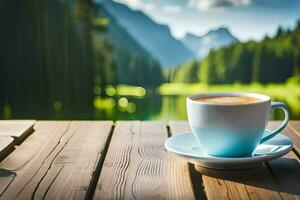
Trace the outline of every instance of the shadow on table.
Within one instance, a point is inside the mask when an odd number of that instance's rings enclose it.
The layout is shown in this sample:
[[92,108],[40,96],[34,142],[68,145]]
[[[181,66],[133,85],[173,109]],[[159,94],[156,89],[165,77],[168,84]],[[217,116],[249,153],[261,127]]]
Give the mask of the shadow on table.
[[283,192],[291,194],[300,195],[300,166],[299,162],[295,159],[287,158],[280,158],[251,169],[237,170],[216,170],[205,168],[199,166],[195,166],[196,170],[202,173],[202,175],[213,177],[218,179],[222,179],[226,181],[240,183],[251,186],[262,188],[279,192]]
[[16,175],[16,173],[10,170],[2,169],[0,167],[0,178],[4,177],[8,177],[14,175]]

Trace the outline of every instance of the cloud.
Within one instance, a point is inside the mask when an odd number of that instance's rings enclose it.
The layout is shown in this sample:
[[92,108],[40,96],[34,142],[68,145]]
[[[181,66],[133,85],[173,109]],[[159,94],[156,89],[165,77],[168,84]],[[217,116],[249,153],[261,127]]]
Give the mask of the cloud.
[[116,2],[124,4],[128,6],[133,9],[141,9],[146,11],[150,11],[156,8],[155,4],[151,3],[147,3],[142,0],[113,0]]
[[139,0],[113,0],[120,3],[125,4],[132,8],[136,9],[141,7],[142,5],[141,6],[141,1]]
[[188,7],[192,8],[196,8],[200,10],[204,10],[214,8],[223,8],[235,6],[240,6],[249,5],[251,2],[251,0],[188,0]]
[[144,4],[143,6],[145,10],[150,11],[154,9],[155,9],[155,5],[151,3],[147,3],[149,4]]
[[164,10],[162,11],[168,13],[173,14],[179,13],[183,10],[182,9],[180,6],[176,5],[168,5],[164,6],[162,10]]

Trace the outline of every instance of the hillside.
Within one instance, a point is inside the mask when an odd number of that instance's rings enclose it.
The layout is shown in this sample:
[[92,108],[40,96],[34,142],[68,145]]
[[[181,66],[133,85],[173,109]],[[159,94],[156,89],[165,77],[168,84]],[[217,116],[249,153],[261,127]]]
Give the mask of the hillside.
[[[136,40],[122,27],[119,24],[103,6],[98,6],[98,17],[105,17],[108,21],[107,33],[105,33],[105,37],[112,46],[113,61],[115,64],[116,76],[117,74],[116,81],[119,84],[123,84],[140,85],[148,87],[156,86],[163,82],[163,78],[161,68],[157,60],[154,59]],[[112,69],[108,69],[109,71]]]
[[168,26],[162,25],[156,23],[150,18],[141,11],[136,11],[132,10],[125,5],[115,2],[111,0],[103,0],[102,3],[103,5],[113,17],[117,20],[119,24],[127,30],[129,34],[155,58],[158,59],[162,66],[165,68],[184,63],[188,60],[195,58],[194,53],[187,49],[182,43],[182,42],[173,38],[170,31]]
[[[262,41],[258,42],[251,41],[243,43],[239,43],[219,49],[215,51],[211,51],[207,57],[200,61],[189,62],[169,72],[169,79],[173,82],[199,82],[211,84],[244,83],[260,82],[261,83],[268,83],[272,82],[277,83],[285,82],[287,78],[300,74],[300,21],[298,21],[296,28],[292,31],[284,31],[279,27],[277,34],[274,38],[265,37]],[[193,73],[190,72],[192,69]]]

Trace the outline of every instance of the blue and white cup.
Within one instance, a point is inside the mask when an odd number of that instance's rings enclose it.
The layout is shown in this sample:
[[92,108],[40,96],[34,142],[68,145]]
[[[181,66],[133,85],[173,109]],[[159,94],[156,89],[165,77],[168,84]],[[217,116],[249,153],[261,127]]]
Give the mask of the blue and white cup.
[[[218,93],[200,94],[187,97],[186,104],[189,124],[196,139],[206,153],[213,156],[224,157],[240,157],[251,156],[253,152],[258,145],[267,141],[282,131],[286,126],[288,122],[289,116],[286,104],[279,102],[271,102],[271,97],[262,94],[239,92],[230,92],[228,93]],[[216,96],[243,96],[256,98],[258,101],[252,103],[240,104],[215,104],[199,101],[195,101],[195,99],[207,97],[214,97]],[[283,122],[276,130],[272,131],[267,135],[264,134],[267,123],[272,111],[278,108],[283,110],[285,114],[285,118]]]

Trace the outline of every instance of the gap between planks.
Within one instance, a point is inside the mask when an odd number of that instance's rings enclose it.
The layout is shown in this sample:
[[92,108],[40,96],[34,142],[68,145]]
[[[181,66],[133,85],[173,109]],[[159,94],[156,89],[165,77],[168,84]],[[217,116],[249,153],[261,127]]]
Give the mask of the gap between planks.
[[28,136],[34,132],[34,125],[36,121],[37,120],[0,120],[0,140],[1,138],[0,145],[0,162],[3,160],[10,154],[14,151],[15,147],[16,146],[20,145]]
[[93,198],[97,184],[98,180],[100,176],[101,172],[104,162],[104,161],[106,157],[107,151],[109,147],[113,133],[115,128],[115,124],[112,124],[112,126],[106,143],[102,154],[99,159],[97,163],[98,163],[94,172],[94,174],[93,176],[85,197],[85,200],[89,200]]
[[[196,199],[207,199],[207,197],[204,186],[202,178],[202,174],[196,171],[194,166],[195,165],[187,162],[190,179],[192,184],[193,191]],[[171,137],[172,135],[176,135],[176,131],[175,133],[174,130],[172,134],[171,128],[168,122],[166,129],[167,128],[168,137]],[[172,156],[174,156],[173,154]]]
[[93,199],[195,199],[188,173],[188,167],[187,163],[176,159],[167,153],[164,147],[164,142],[168,137],[167,128],[167,123],[159,121],[117,121],[114,131],[99,178]]
[[111,131],[112,123],[107,121],[105,122],[92,122],[84,121],[78,122],[38,122],[39,126],[36,132],[32,135],[6,159],[1,163],[2,173],[4,169],[12,174],[6,177],[1,177],[0,181],[2,193],[1,199],[9,199],[13,197],[22,199],[39,198],[72,198],[83,199],[88,195],[87,191],[93,192],[92,183],[94,179],[97,179],[97,167],[102,158],[102,153],[107,143]]

